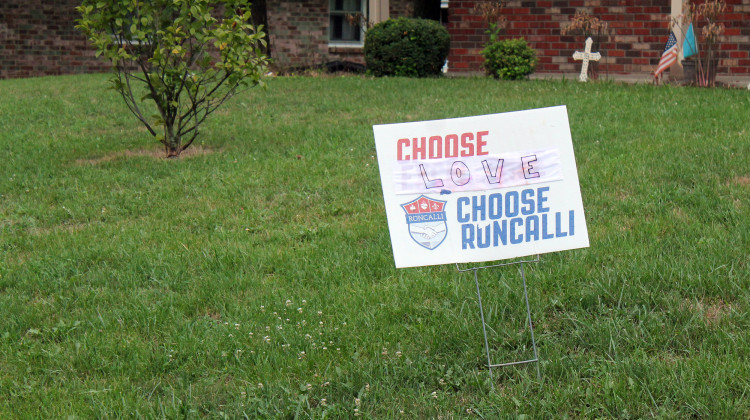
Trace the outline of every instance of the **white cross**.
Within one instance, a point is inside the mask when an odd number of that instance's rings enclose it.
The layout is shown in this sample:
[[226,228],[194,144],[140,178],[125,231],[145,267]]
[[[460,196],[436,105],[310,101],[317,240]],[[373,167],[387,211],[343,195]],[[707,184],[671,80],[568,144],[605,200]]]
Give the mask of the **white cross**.
[[573,55],[574,60],[583,60],[581,72],[579,78],[580,82],[586,82],[588,77],[587,76],[588,65],[590,60],[597,61],[601,60],[601,55],[599,52],[591,53],[591,49],[593,41],[591,37],[588,37],[585,43],[585,48],[584,52],[576,51]]

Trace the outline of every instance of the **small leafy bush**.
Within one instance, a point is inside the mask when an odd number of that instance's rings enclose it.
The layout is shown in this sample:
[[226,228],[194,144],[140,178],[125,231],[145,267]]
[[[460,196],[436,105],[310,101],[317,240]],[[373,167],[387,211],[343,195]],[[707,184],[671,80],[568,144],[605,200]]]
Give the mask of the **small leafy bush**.
[[484,64],[488,73],[494,77],[506,80],[516,80],[521,79],[534,72],[536,63],[535,51],[529,47],[523,38],[490,42],[481,53],[486,60]]
[[365,59],[368,73],[378,77],[385,76],[427,77],[440,75],[450,47],[450,37],[447,30],[437,21],[422,19],[413,19],[401,17],[397,19],[391,19],[377,24],[367,31],[365,39],[364,50]]
[[263,49],[266,45],[263,32],[252,24],[250,0],[83,0],[76,9],[81,15],[76,27],[83,32],[95,48],[97,56],[102,56],[111,62],[113,67],[112,87],[121,94],[128,108],[155,138],[163,144],[168,157],[176,157],[193,143],[204,120],[243,88],[261,85],[268,61]]

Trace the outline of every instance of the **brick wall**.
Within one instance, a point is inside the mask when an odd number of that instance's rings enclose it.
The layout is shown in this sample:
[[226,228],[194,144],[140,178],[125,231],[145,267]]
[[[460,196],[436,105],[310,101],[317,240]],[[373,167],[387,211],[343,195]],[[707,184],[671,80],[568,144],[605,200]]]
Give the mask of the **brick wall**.
[[[599,73],[651,73],[655,70],[668,35],[668,19],[671,11],[670,0],[646,0],[635,2],[620,0],[573,0],[569,1],[538,0],[534,1],[509,1],[504,12],[508,22],[507,28],[501,39],[523,37],[536,52],[538,59],[537,72],[576,72],[581,66],[572,59],[573,52],[583,49],[584,36],[561,36],[561,29],[577,11],[584,10],[608,23],[609,33],[599,47],[603,57],[601,62],[597,65]],[[483,71],[481,51],[488,38],[485,32],[488,25],[474,11],[476,0],[451,0],[448,29],[451,34],[450,70],[456,72],[470,72]],[[728,8],[722,19],[727,28],[721,42],[719,74],[750,75],[750,0],[727,0]]]
[[328,20],[328,0],[287,0],[267,2],[268,28],[271,55],[276,66],[284,68],[314,66],[326,61],[329,55],[327,42]]
[[94,52],[89,46],[85,38],[75,28],[75,20],[80,16],[75,10],[78,0],[0,0],[0,79],[8,78],[106,71],[111,66],[107,62],[94,57]]
[[719,72],[724,72],[728,74],[750,76],[750,0],[727,0],[728,10],[722,17],[726,28],[721,45],[721,58]]

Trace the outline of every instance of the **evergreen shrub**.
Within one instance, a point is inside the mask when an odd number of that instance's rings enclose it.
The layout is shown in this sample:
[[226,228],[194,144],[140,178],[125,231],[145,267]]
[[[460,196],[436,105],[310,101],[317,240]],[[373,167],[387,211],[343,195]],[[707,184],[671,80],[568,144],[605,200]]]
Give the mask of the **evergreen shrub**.
[[368,73],[375,76],[391,76],[424,77],[440,75],[449,51],[450,43],[450,37],[447,30],[438,22],[433,20],[417,19],[400,17],[396,19],[391,19],[377,24],[367,31],[365,39],[364,50],[365,59]]

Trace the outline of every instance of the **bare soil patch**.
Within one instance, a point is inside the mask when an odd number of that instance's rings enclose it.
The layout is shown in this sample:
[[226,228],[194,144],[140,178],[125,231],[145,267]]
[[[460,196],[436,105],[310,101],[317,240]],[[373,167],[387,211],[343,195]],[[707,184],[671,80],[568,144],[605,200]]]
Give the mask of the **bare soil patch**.
[[738,176],[733,178],[730,182],[730,183],[734,185],[749,186],[750,184],[750,176],[746,175],[742,176]]
[[[152,147],[154,148],[135,150],[126,150],[108,154],[100,157],[76,160],[76,164],[81,165],[94,165],[115,160],[120,158],[141,157],[148,157],[156,159],[167,159],[165,150],[160,147]],[[218,149],[214,149],[201,146],[192,146],[182,152],[180,157],[176,160],[207,155],[221,151]]]
[[722,318],[732,311],[732,305],[720,299],[716,300],[704,301],[698,300],[700,301],[685,300],[684,303],[685,307],[694,312],[701,314],[707,325],[714,325],[720,322]]

